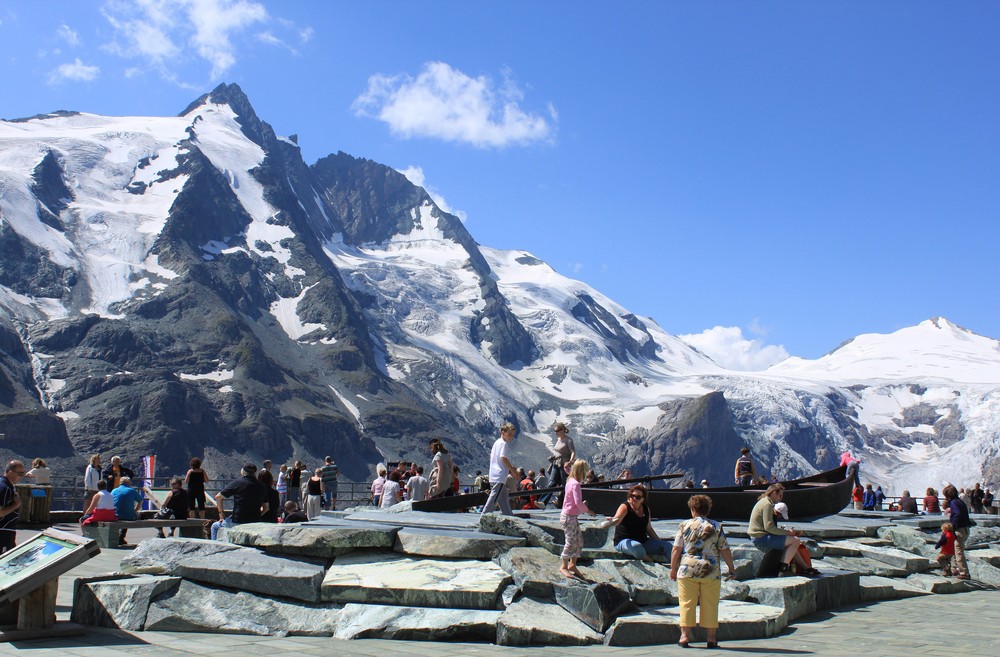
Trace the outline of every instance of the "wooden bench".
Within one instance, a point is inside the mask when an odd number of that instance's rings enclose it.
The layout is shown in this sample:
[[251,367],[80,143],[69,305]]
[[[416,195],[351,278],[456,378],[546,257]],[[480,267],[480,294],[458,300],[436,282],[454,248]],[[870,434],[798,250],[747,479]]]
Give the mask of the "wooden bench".
[[83,527],[83,535],[96,541],[101,548],[119,548],[119,542],[120,530],[125,529],[156,528],[160,529],[173,528],[178,528],[181,537],[190,538],[207,538],[211,521],[195,518],[185,520],[155,519],[128,521],[119,520],[115,521],[91,523]]

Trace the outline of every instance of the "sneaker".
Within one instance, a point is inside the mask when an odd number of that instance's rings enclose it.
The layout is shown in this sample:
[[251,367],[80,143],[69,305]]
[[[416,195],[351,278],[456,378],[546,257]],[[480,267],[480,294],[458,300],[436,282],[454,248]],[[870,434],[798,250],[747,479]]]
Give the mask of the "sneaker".
[[785,563],[781,563],[779,567],[778,577],[786,577],[793,576],[794,573],[790,565]]
[[957,579],[963,580],[967,580],[971,579],[969,574],[965,573],[956,575]]

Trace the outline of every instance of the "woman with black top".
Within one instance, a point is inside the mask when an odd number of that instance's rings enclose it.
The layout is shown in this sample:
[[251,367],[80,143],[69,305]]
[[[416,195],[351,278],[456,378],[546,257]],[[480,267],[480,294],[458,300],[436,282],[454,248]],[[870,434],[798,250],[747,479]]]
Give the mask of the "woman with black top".
[[[169,519],[184,520],[188,519],[190,506],[189,495],[183,488],[183,480],[179,477],[175,477],[171,479],[171,490],[160,507],[160,509],[156,516],[157,519]],[[160,538],[164,537],[163,528],[158,528],[158,534]],[[170,527],[170,536],[174,535],[175,528]]]
[[608,519],[611,524],[616,525],[614,540],[615,549],[619,552],[647,562],[652,562],[650,555],[656,554],[666,556],[672,548],[671,544],[659,538],[652,526],[649,508],[646,502],[647,491],[643,485],[635,485],[629,489],[627,502],[620,505],[614,517]]
[[279,494],[274,486],[274,476],[267,470],[262,469],[257,476],[258,482],[267,488],[267,495],[268,511],[261,515],[261,522],[277,523],[281,508],[279,498]]
[[307,483],[306,513],[309,520],[312,520],[320,515],[322,496],[323,498],[322,471],[321,467],[315,470],[314,476],[310,477]]
[[201,458],[193,457],[190,462],[190,468],[186,474],[183,483],[187,487],[190,509],[196,512],[199,518],[204,519],[206,514],[206,503],[205,486],[210,480],[206,471],[201,468]]
[[300,461],[295,461],[294,466],[287,471],[287,492],[286,501],[294,501],[297,505],[301,504],[301,497],[300,493],[301,481],[301,476],[304,469],[304,464]]

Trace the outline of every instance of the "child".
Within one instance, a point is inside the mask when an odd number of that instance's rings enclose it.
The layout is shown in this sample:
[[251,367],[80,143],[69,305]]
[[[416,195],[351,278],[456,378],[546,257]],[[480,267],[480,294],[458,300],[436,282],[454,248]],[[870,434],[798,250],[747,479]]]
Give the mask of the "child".
[[955,551],[956,536],[954,527],[951,523],[947,522],[941,526],[942,533],[939,539],[935,545],[935,548],[940,548],[941,552],[937,558],[937,562],[942,566],[944,576],[952,576],[952,571],[951,566]]
[[578,517],[583,512],[594,515],[582,498],[581,482],[585,479],[590,467],[584,460],[577,460],[572,463],[565,486],[562,510],[560,520],[564,530],[565,540],[564,547],[561,555],[562,563],[559,571],[567,578],[584,577],[576,565],[582,551],[582,535],[579,524]]

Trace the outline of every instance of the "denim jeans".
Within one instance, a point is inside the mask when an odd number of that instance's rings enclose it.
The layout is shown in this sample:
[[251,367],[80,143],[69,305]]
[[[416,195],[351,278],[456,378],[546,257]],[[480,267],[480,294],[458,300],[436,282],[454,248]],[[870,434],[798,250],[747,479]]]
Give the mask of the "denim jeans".
[[660,539],[649,538],[644,544],[632,539],[623,539],[614,546],[617,551],[637,559],[641,559],[648,554],[651,555],[667,555],[673,546],[668,542]]
[[211,526],[211,540],[217,540],[218,533],[221,528],[230,528],[234,526],[231,515],[224,520],[215,522]]

